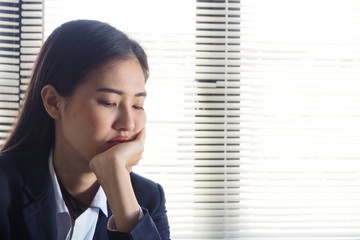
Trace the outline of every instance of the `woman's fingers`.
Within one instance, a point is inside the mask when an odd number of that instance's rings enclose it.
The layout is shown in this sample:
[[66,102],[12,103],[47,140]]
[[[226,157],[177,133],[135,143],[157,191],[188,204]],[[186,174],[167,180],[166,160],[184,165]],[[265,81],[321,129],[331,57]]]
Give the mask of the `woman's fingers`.
[[[126,167],[129,173],[130,172],[132,171],[132,167],[136,166],[142,158],[142,154],[144,150],[145,139],[146,137],[146,133],[145,129],[142,129],[139,133],[134,141],[138,144],[137,154],[136,154],[131,158],[127,161]],[[131,143],[130,141],[129,143]]]
[[133,141],[118,144],[104,152],[99,154],[92,159],[89,166],[91,170],[98,174],[100,169],[105,170],[108,168],[112,168],[117,169],[122,167],[127,169],[130,172],[133,166],[137,165],[140,160],[141,160],[144,149],[145,140],[146,134],[145,129],[142,129]]

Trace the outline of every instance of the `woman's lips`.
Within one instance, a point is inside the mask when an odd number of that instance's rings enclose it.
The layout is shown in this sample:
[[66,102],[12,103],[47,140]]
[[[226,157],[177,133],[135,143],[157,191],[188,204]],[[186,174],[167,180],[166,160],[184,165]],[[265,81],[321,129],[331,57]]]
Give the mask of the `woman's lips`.
[[116,144],[132,141],[132,139],[130,138],[124,137],[120,137],[122,138],[116,138],[109,141],[107,143],[112,144]]

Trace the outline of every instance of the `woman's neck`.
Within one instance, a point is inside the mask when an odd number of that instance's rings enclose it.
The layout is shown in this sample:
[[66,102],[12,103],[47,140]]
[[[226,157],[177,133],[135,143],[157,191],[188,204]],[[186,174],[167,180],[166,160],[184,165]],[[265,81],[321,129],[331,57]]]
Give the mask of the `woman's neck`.
[[78,157],[66,155],[64,152],[60,151],[55,147],[53,157],[54,168],[57,178],[59,182],[65,190],[69,193],[74,197],[84,203],[90,205],[100,186],[98,182],[94,173],[90,171],[87,165],[87,162],[83,160]]

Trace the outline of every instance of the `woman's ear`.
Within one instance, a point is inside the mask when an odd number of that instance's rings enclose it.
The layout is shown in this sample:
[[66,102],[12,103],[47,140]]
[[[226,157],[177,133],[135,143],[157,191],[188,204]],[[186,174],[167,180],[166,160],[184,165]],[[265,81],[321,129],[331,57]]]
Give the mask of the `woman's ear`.
[[59,119],[61,116],[61,107],[60,109],[61,98],[62,98],[58,93],[54,86],[50,85],[45,85],[42,90],[41,93],[41,95],[44,107],[48,114],[54,119]]

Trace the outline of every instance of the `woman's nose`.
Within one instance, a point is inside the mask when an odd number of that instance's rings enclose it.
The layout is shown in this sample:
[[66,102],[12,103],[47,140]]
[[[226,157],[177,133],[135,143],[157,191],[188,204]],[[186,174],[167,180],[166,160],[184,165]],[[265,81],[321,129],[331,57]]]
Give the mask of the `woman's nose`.
[[114,128],[117,130],[122,130],[129,131],[134,129],[135,127],[134,117],[133,116],[132,109],[127,107],[124,107],[119,109],[117,118],[114,124]]

